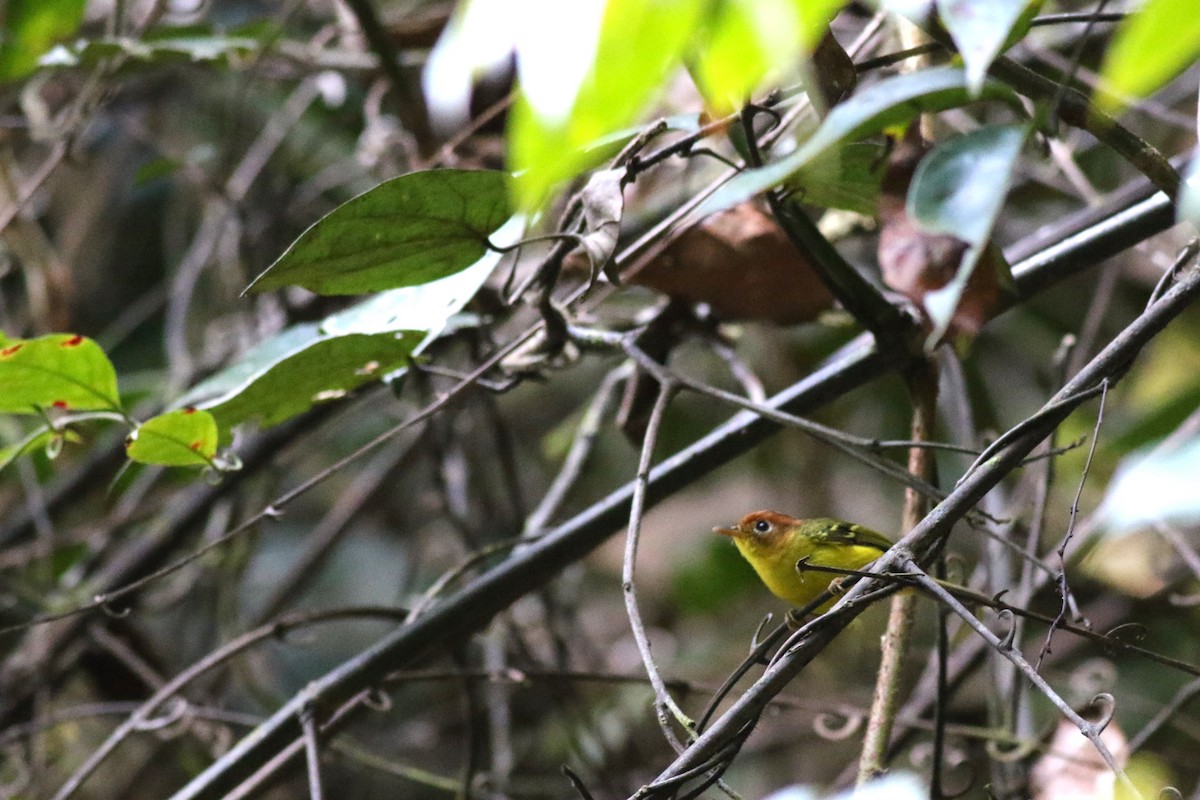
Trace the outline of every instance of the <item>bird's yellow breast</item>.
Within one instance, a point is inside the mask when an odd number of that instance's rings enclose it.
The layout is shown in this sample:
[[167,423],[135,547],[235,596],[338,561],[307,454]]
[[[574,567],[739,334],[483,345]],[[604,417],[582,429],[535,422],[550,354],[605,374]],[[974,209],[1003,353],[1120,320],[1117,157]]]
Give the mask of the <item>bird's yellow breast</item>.
[[[804,558],[809,565],[831,567],[848,570],[857,570],[881,556],[881,550],[876,547],[848,544],[821,544],[806,537],[788,543],[784,553],[769,553],[753,539],[739,538],[734,540],[736,546],[771,592],[778,597],[798,607],[805,606],[819,596],[837,576],[832,574],[813,570],[805,571],[796,569],[797,562]],[[834,604],[832,599],[817,610],[822,613]]]

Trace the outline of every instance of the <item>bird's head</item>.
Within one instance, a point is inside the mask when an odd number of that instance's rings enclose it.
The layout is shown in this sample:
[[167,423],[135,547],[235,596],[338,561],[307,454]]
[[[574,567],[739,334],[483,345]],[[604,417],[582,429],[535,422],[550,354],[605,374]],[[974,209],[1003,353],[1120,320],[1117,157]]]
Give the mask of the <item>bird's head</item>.
[[773,550],[782,546],[787,540],[802,524],[802,520],[775,511],[761,510],[746,515],[733,527],[714,527],[714,532],[733,538],[738,543],[752,547],[757,550]]

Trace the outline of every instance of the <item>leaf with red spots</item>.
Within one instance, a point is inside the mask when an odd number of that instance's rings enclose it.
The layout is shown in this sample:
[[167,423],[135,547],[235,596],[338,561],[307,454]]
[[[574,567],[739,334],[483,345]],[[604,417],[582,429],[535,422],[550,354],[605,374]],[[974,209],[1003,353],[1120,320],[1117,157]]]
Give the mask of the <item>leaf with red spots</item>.
[[219,436],[216,420],[210,413],[193,409],[182,409],[168,412],[152,418],[141,425],[130,435],[126,445],[126,454],[131,460],[143,463],[167,466],[208,466],[216,452]]
[[23,340],[0,338],[0,412],[34,414],[38,409],[52,407],[77,411],[105,410],[119,412],[120,406],[115,369],[104,352],[92,339],[74,334],[52,334],[35,339]]

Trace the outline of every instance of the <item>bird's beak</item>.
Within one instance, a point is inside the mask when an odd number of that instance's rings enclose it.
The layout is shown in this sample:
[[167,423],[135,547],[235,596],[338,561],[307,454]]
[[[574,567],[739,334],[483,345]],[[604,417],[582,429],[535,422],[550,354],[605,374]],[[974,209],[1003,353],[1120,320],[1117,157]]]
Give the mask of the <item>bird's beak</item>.
[[737,527],[722,527],[718,526],[713,528],[713,532],[726,536],[735,537],[741,532]]

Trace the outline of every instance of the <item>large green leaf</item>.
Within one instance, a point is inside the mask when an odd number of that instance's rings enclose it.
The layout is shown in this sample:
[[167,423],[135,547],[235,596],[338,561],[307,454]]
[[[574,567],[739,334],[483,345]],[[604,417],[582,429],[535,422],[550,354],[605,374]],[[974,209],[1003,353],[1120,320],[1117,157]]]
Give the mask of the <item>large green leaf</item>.
[[249,288],[258,291],[298,285],[320,294],[358,294],[423,284],[460,272],[479,260],[488,250],[490,237],[511,215],[508,199],[508,174],[496,171],[428,170],[394,178],[341,205],[306,230],[278,260],[252,282]]
[[691,70],[710,107],[718,113],[728,113],[740,107],[762,80],[773,72],[776,78],[787,75],[797,67],[797,41],[810,51],[816,46],[831,19],[844,4],[843,0],[724,0],[714,4],[699,30],[701,43]]
[[787,188],[796,192],[797,199],[805,203],[827,208],[847,209],[868,216],[875,214],[882,176],[881,161],[884,155],[883,148],[872,143],[856,142],[838,146],[826,155],[807,164],[792,175],[786,182]]
[[[518,56],[523,88],[511,112],[509,125],[510,167],[518,173],[515,183],[516,197],[521,208],[536,208],[557,184],[596,164],[595,155],[584,152],[592,143],[633,123],[665,82],[694,33],[702,3],[698,0],[608,0],[590,67],[570,100],[570,86],[564,86],[561,66],[563,37],[580,37],[576,30],[547,30],[545,35],[522,43]],[[586,54],[589,46],[580,40],[575,49]]]
[[[860,91],[834,108],[811,137],[790,154],[763,167],[744,171],[732,179],[710,197],[692,216],[697,219],[741,203],[766,190],[777,186],[843,141],[878,133],[890,127],[906,123],[922,113],[934,112],[964,105],[972,100],[963,69],[945,67],[892,77]],[[986,81],[980,96],[1016,103],[1015,93],[995,81]]]
[[[316,403],[335,399],[358,387],[396,374],[407,366],[409,359],[437,337],[489,277],[503,256],[491,249],[471,267],[430,283],[380,293],[316,324],[301,325],[286,330],[249,351],[241,360],[192,389],[175,403],[177,408],[196,407],[212,411],[224,441],[231,427],[252,419],[267,427],[308,409]],[[515,217],[494,234],[493,241],[502,248],[517,242],[524,222]]]
[[937,0],[937,8],[942,22],[950,34],[963,60],[969,87],[974,94],[979,92],[986,78],[988,69],[1024,16],[1026,25],[1031,15],[1025,15],[1026,10],[1030,5],[1029,0]]
[[211,464],[218,445],[218,426],[212,414],[193,408],[185,408],[164,413],[148,420],[136,428],[126,440],[126,455],[132,460],[142,463],[169,466],[205,466]]
[[45,408],[79,411],[101,410],[119,411],[120,405],[115,371],[105,352],[92,339],[64,332],[29,340],[10,340],[0,335],[0,412],[33,414]]
[[1030,129],[1026,126],[990,126],[941,142],[918,165],[907,195],[907,212],[925,232],[952,235],[968,244],[954,279],[941,289],[925,294],[924,304],[934,323],[933,341],[939,341],[952,320],[973,271],[990,238],[992,230],[1005,199],[1012,173]]
[[291,328],[247,353],[239,363],[197,386],[182,399],[182,403],[209,411],[223,432],[245,421],[255,421],[264,428],[275,425],[320,403],[338,399],[359,387],[407,365],[409,358],[425,334],[421,331],[402,331],[374,334],[325,335],[315,323]]
[[71,35],[81,26],[86,0],[7,0],[0,10],[0,81],[19,79],[36,71],[39,58],[57,42]]
[[1152,93],[1196,60],[1200,53],[1200,18],[1194,0],[1151,0],[1136,13],[1130,14],[1119,27],[1109,48],[1101,72],[1109,91],[1099,93],[1097,101],[1104,108],[1111,109],[1121,104],[1123,96],[1142,97]]

